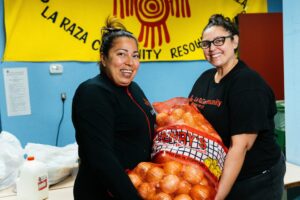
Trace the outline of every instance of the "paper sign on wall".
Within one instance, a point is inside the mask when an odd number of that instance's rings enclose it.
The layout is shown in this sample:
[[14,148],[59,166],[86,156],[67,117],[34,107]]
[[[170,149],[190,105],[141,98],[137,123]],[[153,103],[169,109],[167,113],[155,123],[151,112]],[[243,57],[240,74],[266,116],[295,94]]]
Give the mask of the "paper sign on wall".
[[3,68],[4,83],[7,109],[7,114],[8,116],[29,115],[31,114],[31,110],[29,94],[28,79],[27,68]]

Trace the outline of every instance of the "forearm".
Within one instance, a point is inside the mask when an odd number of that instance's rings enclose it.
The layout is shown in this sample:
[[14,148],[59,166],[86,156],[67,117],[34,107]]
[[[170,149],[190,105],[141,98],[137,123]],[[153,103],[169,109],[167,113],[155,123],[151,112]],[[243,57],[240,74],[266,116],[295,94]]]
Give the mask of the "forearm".
[[245,158],[246,150],[247,149],[241,149],[237,147],[231,147],[229,150],[225,160],[223,173],[222,174],[219,184],[218,190],[216,195],[215,200],[223,200],[227,196],[231,189],[242,167]]

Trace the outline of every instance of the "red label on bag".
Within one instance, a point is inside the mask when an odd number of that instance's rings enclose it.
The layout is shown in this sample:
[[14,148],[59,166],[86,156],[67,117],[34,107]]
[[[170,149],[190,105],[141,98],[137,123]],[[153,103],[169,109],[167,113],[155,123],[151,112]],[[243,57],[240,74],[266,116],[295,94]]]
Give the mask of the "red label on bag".
[[212,137],[208,134],[199,131],[193,128],[189,127],[185,125],[174,125],[172,126],[165,127],[157,130],[153,145],[152,154],[152,158],[154,159],[164,153],[166,153],[173,157],[192,162],[196,163],[202,167],[214,181],[218,181],[221,175],[224,165],[225,158],[227,153],[227,149],[222,142]]

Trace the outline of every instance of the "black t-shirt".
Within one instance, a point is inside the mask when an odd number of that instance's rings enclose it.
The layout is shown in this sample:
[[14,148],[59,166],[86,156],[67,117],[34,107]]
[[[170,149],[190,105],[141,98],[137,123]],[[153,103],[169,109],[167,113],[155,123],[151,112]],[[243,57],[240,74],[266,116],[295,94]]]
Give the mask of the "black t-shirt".
[[76,91],[73,99],[72,114],[72,118],[76,133],[76,140],[79,146],[79,151],[80,163],[78,175],[75,182],[74,191],[74,196],[76,200],[87,199],[113,199],[109,196],[114,196],[114,199],[140,199],[126,173],[126,169],[132,169],[139,163],[143,161],[150,161],[150,156],[154,129],[155,115],[154,111],[143,92],[134,81],[127,87],[122,87],[116,86],[106,75],[101,74],[80,84]]
[[259,134],[251,149],[247,152],[244,163],[238,178],[241,179],[253,176],[258,174],[274,165],[280,157],[281,151],[279,145],[277,144],[274,132],[274,116],[276,113],[276,104],[274,94],[272,90],[261,77],[259,74],[247,67],[245,63],[241,61],[218,83],[215,83],[214,76],[216,72],[215,68],[208,70],[201,75],[195,83],[190,93],[189,97],[197,106],[199,110],[212,125],[220,135],[225,145],[229,148],[231,136],[238,134],[254,132]]

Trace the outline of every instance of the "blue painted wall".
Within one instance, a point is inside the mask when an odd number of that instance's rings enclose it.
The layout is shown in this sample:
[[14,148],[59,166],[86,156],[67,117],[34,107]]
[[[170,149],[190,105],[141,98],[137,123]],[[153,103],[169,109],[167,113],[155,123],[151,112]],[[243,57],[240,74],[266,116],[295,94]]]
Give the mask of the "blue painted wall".
[[[0,107],[3,129],[12,133],[18,137],[23,146],[30,142],[55,145],[57,131],[62,112],[62,103],[60,97],[61,92],[66,92],[67,96],[65,103],[65,112],[64,119],[61,125],[60,135],[58,145],[61,146],[75,142],[74,131],[71,121],[71,103],[74,92],[80,82],[96,75],[99,71],[96,63],[65,62],[61,62],[64,68],[63,74],[59,75],[49,75],[49,63],[13,62],[2,62],[0,65]],[[142,63],[135,81],[139,83],[151,102],[158,101],[162,101],[177,96],[187,96],[195,80],[202,72],[211,66],[205,61],[195,61],[191,62],[156,62]],[[16,67],[26,67],[28,71],[29,87],[32,115],[8,117],[7,114],[2,68],[14,68]],[[3,0],[0,0],[0,56],[2,57],[4,49],[5,37],[3,18]],[[269,12],[281,12],[282,8],[281,0],[269,0]]]
[[[0,114],[0,134],[2,130],[2,129],[1,116]],[[0,113],[1,114],[1,111]]]
[[285,129],[286,133],[286,146],[288,147],[286,151],[287,155],[287,160],[293,163],[300,165],[300,155],[299,157],[300,147],[299,143],[300,139],[300,135],[299,133],[300,127],[299,118],[300,110],[300,106],[299,102],[300,96],[300,84],[299,80],[300,68],[299,69],[300,63],[299,57],[300,51],[300,17],[299,13],[300,5],[300,0],[289,0],[291,1],[286,1],[283,5],[284,43],[284,68],[285,102],[285,114],[286,125]]

